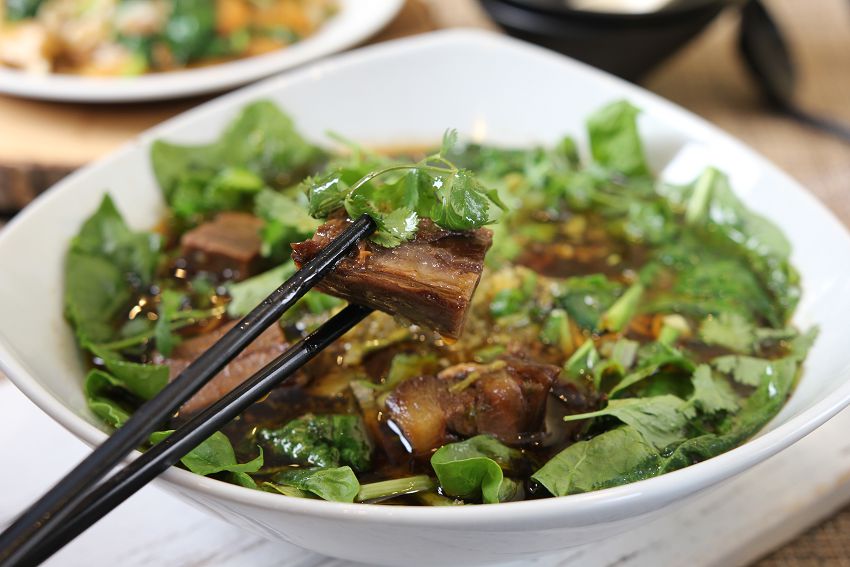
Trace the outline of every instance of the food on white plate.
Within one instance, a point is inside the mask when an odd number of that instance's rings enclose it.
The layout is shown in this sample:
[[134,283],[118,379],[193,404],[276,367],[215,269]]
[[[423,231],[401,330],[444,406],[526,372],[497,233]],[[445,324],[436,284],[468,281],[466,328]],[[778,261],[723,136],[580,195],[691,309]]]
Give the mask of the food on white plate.
[[3,0],[0,4],[0,65],[35,73],[60,73],[94,76],[128,76],[186,68],[252,56],[284,48],[313,34],[338,10],[334,0]]

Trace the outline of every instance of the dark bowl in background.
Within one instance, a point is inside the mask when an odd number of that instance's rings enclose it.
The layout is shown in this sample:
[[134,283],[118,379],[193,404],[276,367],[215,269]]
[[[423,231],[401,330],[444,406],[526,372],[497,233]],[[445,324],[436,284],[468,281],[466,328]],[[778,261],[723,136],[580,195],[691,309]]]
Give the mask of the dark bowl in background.
[[621,13],[588,11],[572,9],[562,0],[480,0],[481,4],[493,20],[512,36],[555,50],[632,81],[637,81],[696,36],[727,6],[741,4],[741,0],[681,0],[660,11],[643,13]]

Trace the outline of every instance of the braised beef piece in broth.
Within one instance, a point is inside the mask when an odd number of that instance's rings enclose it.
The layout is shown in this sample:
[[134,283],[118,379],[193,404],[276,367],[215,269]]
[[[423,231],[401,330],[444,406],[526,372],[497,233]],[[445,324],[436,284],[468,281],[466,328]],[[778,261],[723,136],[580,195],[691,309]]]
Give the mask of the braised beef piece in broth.
[[[289,346],[285,341],[282,331],[278,325],[272,325],[267,329],[208,383],[181,407],[181,414],[196,413],[217,401],[286,350]],[[186,340],[177,346],[171,356],[161,362],[169,366],[169,379],[173,380],[193,361],[222,337],[237,322],[233,321],[214,330]]]
[[260,230],[264,224],[262,220],[248,213],[234,212],[219,213],[213,220],[204,223],[184,234],[181,239],[182,254],[193,272],[202,271],[221,274],[227,279],[238,281],[254,275],[258,272],[262,241],[260,237]]
[[510,445],[517,445],[524,436],[541,431],[550,387],[560,372],[560,367],[510,357],[487,364],[464,363],[446,368],[434,376],[422,376],[404,381],[386,400],[386,419],[406,441],[411,452],[417,455],[424,455],[450,441],[456,436],[469,437],[479,434],[489,434]]
[[[484,257],[492,243],[492,232],[483,228],[464,232],[444,230],[428,219],[421,219],[416,238],[395,248],[385,248],[371,242],[364,242],[318,285],[317,289],[344,299],[403,317],[414,323],[433,329],[445,337],[459,339],[473,294],[479,282],[484,265]],[[294,262],[300,265],[314,258],[330,241],[341,233],[351,221],[337,216],[320,226],[312,239],[292,245]]]

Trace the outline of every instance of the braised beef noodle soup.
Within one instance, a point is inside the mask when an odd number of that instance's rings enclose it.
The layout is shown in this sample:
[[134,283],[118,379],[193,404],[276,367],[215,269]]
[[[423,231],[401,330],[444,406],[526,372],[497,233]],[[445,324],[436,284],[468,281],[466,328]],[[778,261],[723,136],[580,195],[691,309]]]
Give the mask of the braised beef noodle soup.
[[92,364],[84,386],[90,410],[112,428],[125,420],[354,219],[368,213],[379,226],[337,269],[182,407],[151,443],[224,395],[351,302],[372,306],[376,312],[181,461],[184,468],[250,489],[332,501],[419,505],[493,503],[587,492],[651,477],[708,459],[745,442],[775,416],[789,397],[817,330],[799,331],[789,324],[800,294],[799,276],[789,262],[790,248],[779,228],[742,205],[720,170],[695,171],[692,184],[677,187],[658,181],[649,168],[638,132],[638,110],[625,101],[611,103],[587,118],[588,158],[570,136],[544,147],[510,148],[467,143],[450,130],[438,148],[375,153],[345,139],[338,154],[318,148],[300,136],[289,117],[268,101],[248,105],[218,139],[200,147],[158,142],[151,147],[151,164],[169,211],[162,224],[149,232],[130,231],[108,194],[69,246],[65,284],[66,315]]

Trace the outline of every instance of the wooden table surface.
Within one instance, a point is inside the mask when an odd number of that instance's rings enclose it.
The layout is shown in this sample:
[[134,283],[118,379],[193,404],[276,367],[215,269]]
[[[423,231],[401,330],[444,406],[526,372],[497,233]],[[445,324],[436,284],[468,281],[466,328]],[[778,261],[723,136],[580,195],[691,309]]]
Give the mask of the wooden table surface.
[[[710,120],[764,154],[795,177],[833,210],[840,220],[850,226],[850,145],[766,111],[735,52],[736,14],[728,14],[719,19],[705,33],[651,75],[645,82],[646,87]],[[144,105],[111,105],[107,106],[61,105],[0,97],[0,212],[22,204],[38,191],[71,169],[104,154],[142,130],[197,103],[199,99]],[[767,0],[769,5],[790,37],[800,72],[799,98],[805,107],[850,122],[850,4],[845,0],[820,0],[814,3],[791,0]],[[760,567],[834,565],[850,564],[850,507],[757,563]],[[459,26],[494,28],[472,0],[411,0],[397,20],[378,39],[386,39],[437,28]]]

